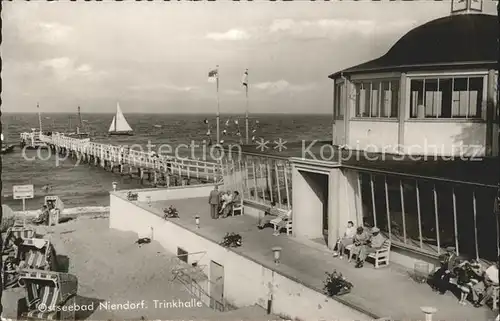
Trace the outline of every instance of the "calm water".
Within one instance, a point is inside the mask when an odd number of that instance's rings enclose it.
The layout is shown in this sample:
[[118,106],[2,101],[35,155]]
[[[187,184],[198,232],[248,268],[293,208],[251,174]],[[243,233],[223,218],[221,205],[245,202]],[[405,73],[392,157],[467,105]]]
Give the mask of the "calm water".
[[[75,166],[71,159],[58,164],[53,156],[44,161],[37,156],[37,151],[26,151],[26,158],[18,147],[13,154],[2,155],[2,201],[15,209],[21,209],[21,202],[12,198],[12,185],[33,184],[35,188],[35,199],[26,201],[28,209],[35,209],[39,207],[45,195],[59,195],[67,207],[109,205],[109,192],[113,181],[117,181],[120,188],[140,188],[138,180],[120,176],[86,164]],[[152,145],[168,144],[174,147],[180,144],[200,143],[206,138],[207,126],[204,121],[207,117],[212,128],[212,136],[215,142],[215,120],[213,116],[195,115],[146,115],[132,114],[124,115],[135,132],[135,136],[108,136],[107,132],[113,115],[99,114],[81,114],[88,131],[93,132],[92,141],[126,145],[139,144],[145,148],[149,141]],[[250,121],[250,129],[255,130],[254,135],[269,140],[283,139],[289,142],[314,139],[323,140],[331,138],[331,115],[254,115]],[[38,127],[38,114],[2,114],[3,131],[7,144],[19,144],[19,133]],[[76,131],[77,115],[61,114],[42,114],[43,130],[71,132]],[[238,127],[244,136],[244,118],[236,116],[221,117],[221,130],[226,129],[227,135],[223,137],[226,142],[238,142]],[[48,183],[53,189],[47,194],[40,189]],[[47,158],[47,152],[41,152],[42,158]]]

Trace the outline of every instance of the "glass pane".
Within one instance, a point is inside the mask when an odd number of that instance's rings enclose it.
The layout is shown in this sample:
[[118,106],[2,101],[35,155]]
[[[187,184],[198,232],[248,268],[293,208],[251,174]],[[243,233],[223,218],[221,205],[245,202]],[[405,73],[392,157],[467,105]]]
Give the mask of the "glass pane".
[[451,248],[455,248],[455,237],[453,203],[453,186],[449,184],[437,184],[436,186],[438,205],[439,228],[440,244],[442,249]]
[[451,118],[452,114],[452,90],[453,82],[451,78],[447,79],[439,79],[439,88],[442,101],[441,102],[441,113],[438,113],[438,116],[444,118]]
[[384,176],[380,175],[373,175],[374,199],[375,203],[376,217],[377,227],[382,231],[388,233],[387,210],[386,204],[385,185],[385,181]]
[[372,227],[375,225],[373,213],[373,204],[371,191],[370,180],[370,175],[365,173],[360,173],[359,177],[361,181],[361,195],[362,207],[363,225],[367,227]]
[[371,96],[371,117],[380,117],[380,99],[381,99],[380,95],[381,83],[379,82],[374,82],[372,83]]
[[399,81],[391,81],[391,92],[392,96],[391,101],[391,112],[390,117],[398,118],[399,102]]
[[497,226],[496,217],[493,209],[494,207],[494,202],[496,195],[496,189],[483,187],[484,188],[477,188],[475,193],[476,197],[476,201],[477,217],[476,222],[478,239],[479,257],[487,260],[496,261],[497,249],[495,245],[497,238]]
[[460,255],[470,258],[476,258],[475,249],[474,220],[472,193],[473,189],[469,186],[460,185],[455,187],[456,202],[457,218],[459,251]]
[[364,95],[364,115],[362,116],[369,117],[371,116],[371,102],[370,104],[371,98],[371,83],[367,82],[369,83],[363,83],[362,97],[362,99]]
[[469,78],[469,106],[468,117],[481,118],[483,91],[483,82],[484,82],[482,77],[475,77],[473,78]]
[[362,88],[360,83],[357,83],[356,85],[355,83],[356,102],[356,117],[361,117],[364,111],[364,103],[362,106],[361,101],[361,92]]
[[411,80],[411,88],[410,93],[411,91],[410,102],[411,110],[410,117],[415,118],[419,117],[418,112],[418,106],[422,105],[423,107],[424,99],[424,81],[422,80]]
[[389,117],[390,115],[391,110],[392,96],[390,83],[391,82],[385,81],[381,83],[381,96],[380,117]]
[[404,205],[405,215],[405,220],[407,240],[408,244],[419,248],[420,246],[418,215],[417,201],[416,182],[413,180],[403,180]]
[[442,101],[441,93],[438,89],[438,79],[425,79],[425,103],[424,101],[425,108],[425,116],[428,117],[434,118],[441,113],[441,99]]
[[437,239],[435,219],[434,195],[433,191],[434,187],[433,183],[425,181],[419,181],[418,185],[419,189],[420,205],[421,225],[422,233],[422,237],[424,244],[428,245],[432,245],[430,248],[426,246],[427,249],[437,250]]
[[404,226],[402,212],[402,206],[400,188],[400,178],[396,177],[387,176],[387,187],[389,202],[389,209],[391,225],[391,235],[392,239],[396,240],[404,244]]
[[467,88],[468,78],[454,78],[454,82],[452,98],[452,113],[453,117],[466,117],[468,113],[468,93]]

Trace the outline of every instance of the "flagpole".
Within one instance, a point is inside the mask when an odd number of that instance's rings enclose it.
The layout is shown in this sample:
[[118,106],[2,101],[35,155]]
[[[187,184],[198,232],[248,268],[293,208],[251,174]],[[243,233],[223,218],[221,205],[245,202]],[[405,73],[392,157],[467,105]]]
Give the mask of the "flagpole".
[[217,101],[217,111],[216,118],[217,126],[216,130],[217,130],[216,136],[217,140],[217,144],[220,144],[220,109],[219,90],[219,75],[218,70],[219,66],[217,64],[217,75],[216,79]]
[[246,139],[246,143],[248,146],[249,142],[249,108],[248,91],[248,84],[247,82],[246,91],[246,110],[245,121]]
[[38,114],[39,122],[39,129],[41,135],[42,132],[42,124],[41,115],[39,107],[39,103],[37,103]]

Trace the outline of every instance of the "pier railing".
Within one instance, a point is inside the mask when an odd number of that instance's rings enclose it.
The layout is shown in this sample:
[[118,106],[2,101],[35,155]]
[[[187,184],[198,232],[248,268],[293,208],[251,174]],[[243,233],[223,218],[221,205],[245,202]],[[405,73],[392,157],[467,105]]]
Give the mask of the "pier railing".
[[78,139],[62,135],[54,132],[51,136],[40,134],[40,140],[57,148],[62,148],[75,153],[79,156],[86,157],[90,156],[95,157],[102,161],[106,161],[118,165],[128,165],[138,168],[170,173],[176,175],[204,180],[208,182],[220,182],[222,177],[219,163],[202,160],[177,157],[168,155],[161,155],[135,150],[121,146],[117,146],[92,142],[88,139]]

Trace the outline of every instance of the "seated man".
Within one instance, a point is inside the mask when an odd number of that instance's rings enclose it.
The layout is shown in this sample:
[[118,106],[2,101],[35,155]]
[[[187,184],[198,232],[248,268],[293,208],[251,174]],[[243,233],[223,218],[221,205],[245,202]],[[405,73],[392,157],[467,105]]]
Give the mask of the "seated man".
[[364,245],[359,248],[359,254],[357,259],[356,268],[362,268],[367,255],[381,248],[386,240],[386,238],[380,234],[380,232],[379,228],[375,227],[371,230],[372,235],[368,242]]
[[222,211],[223,215],[222,214],[222,218],[226,218],[232,211],[234,206],[239,206],[241,203],[241,198],[238,191],[234,191],[234,192],[229,201],[225,207]]
[[356,230],[356,234],[354,235],[353,242],[354,245],[351,250],[349,254],[349,257],[348,262],[352,261],[352,257],[355,253],[355,255],[359,256],[361,248],[367,245],[369,241],[370,237],[370,235],[366,232],[362,226],[358,226]]
[[47,205],[43,205],[41,211],[41,213],[35,218],[34,223],[38,225],[43,224],[48,224],[49,214],[49,209]]
[[480,307],[486,303],[493,295],[495,290],[499,291],[498,290],[499,282],[499,267],[498,269],[499,261],[489,267],[484,271],[483,278],[483,282],[478,283],[472,287],[473,297],[475,303],[475,307]]
[[271,220],[272,220],[277,217],[278,212],[277,214],[276,202],[271,202],[271,207],[267,210],[266,210],[264,214],[264,218],[260,218],[259,216],[259,222],[258,227],[259,229],[263,229],[267,224],[270,224]]
[[334,257],[340,255],[340,259],[343,259],[343,255],[345,251],[345,247],[351,244],[353,244],[354,237],[356,233],[356,231],[354,227],[354,223],[352,221],[348,221],[347,227],[345,232],[343,236],[337,241],[337,251],[334,252]]
[[456,257],[455,253],[448,253],[440,255],[439,259],[440,263],[440,267],[433,273],[430,280],[430,284],[433,290],[438,292],[443,295],[445,294],[449,287],[450,279],[452,276],[452,272],[455,265]]

